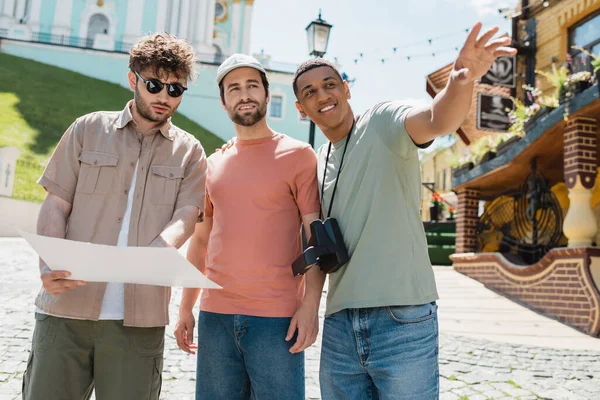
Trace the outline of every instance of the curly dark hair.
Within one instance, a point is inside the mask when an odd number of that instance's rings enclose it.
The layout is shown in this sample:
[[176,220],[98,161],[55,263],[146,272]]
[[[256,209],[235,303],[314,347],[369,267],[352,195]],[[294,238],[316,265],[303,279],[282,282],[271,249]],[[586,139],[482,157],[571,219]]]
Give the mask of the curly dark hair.
[[178,78],[184,78],[189,81],[195,79],[195,68],[196,60],[194,51],[191,45],[186,41],[164,32],[144,36],[133,45],[130,51],[129,67],[131,71],[136,72],[151,70],[157,78],[160,74],[169,73],[174,75]]
[[294,75],[293,80],[293,91],[298,99],[298,92],[297,81],[301,75],[313,69],[320,67],[330,67],[335,73],[342,83],[344,80],[334,64],[327,60],[320,58],[314,58],[305,61],[300,65]]

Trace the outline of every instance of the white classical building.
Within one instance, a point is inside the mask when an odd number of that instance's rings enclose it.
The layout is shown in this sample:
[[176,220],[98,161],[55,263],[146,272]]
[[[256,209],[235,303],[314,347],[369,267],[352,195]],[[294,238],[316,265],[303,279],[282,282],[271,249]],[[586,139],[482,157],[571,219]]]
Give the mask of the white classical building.
[[[212,132],[226,140],[235,135],[230,119],[221,107],[218,88],[215,81],[218,66],[226,56],[235,53],[249,53],[254,0],[0,0],[0,52],[6,53],[67,69],[128,88],[128,51],[137,38],[147,33],[165,31],[186,39],[193,44],[200,62],[198,79],[186,94],[179,111]],[[271,128],[307,142],[309,135],[309,121],[301,117],[295,108],[295,96],[292,89],[292,80],[296,65],[271,61],[271,55],[254,54],[265,66],[271,85],[271,97],[267,117]],[[317,128],[316,145],[324,144],[325,138]]]
[[166,31],[189,40],[203,59],[212,55],[229,55],[237,52],[250,53],[251,20],[254,0],[0,0],[0,31],[11,38],[26,40],[32,39],[57,44],[79,44],[83,47],[90,47],[108,50],[124,50],[141,35],[151,32]]

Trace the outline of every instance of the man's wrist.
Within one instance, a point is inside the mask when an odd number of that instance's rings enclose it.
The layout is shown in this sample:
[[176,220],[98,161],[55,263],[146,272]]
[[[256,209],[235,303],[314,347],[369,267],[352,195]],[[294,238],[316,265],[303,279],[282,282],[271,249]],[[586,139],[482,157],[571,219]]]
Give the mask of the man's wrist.
[[307,306],[312,307],[318,310],[320,303],[321,298],[320,294],[307,292],[304,297],[302,301],[302,304]]
[[186,314],[193,313],[193,311],[194,305],[182,304],[181,306],[180,304],[179,313],[181,315]]
[[190,294],[184,292],[184,294],[181,301],[179,309],[179,314],[186,314],[193,313],[197,298],[196,296],[190,296]]

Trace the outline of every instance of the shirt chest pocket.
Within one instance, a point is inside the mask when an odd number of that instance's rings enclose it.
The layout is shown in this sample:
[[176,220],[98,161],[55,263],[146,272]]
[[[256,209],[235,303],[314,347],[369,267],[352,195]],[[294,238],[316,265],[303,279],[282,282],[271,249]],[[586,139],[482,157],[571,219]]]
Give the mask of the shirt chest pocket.
[[76,192],[92,194],[105,194],[109,193],[114,184],[119,155],[97,152],[82,152],[79,158],[81,165],[77,185]]
[[151,203],[157,205],[174,205],[181,181],[184,176],[184,167],[179,167],[163,166],[153,165],[151,169],[150,186],[149,190],[150,194],[149,198]]

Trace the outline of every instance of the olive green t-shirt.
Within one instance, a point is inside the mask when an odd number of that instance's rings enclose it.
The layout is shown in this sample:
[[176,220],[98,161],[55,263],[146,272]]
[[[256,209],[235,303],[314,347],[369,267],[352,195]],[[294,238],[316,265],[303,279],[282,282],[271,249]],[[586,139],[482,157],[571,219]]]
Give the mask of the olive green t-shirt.
[[[329,275],[329,285],[326,314],[331,314],[349,308],[361,308],[403,305],[421,305],[438,299],[433,270],[429,259],[424,227],[420,217],[421,185],[418,149],[404,128],[404,120],[411,107],[397,102],[386,102],[374,106],[359,117],[350,136],[330,216],[337,219],[350,256],[350,262],[336,272]],[[324,217],[326,218],[341,158],[347,138],[332,145],[328,165],[322,204]],[[319,190],[321,190],[328,145],[324,144],[318,151],[318,168]]]

